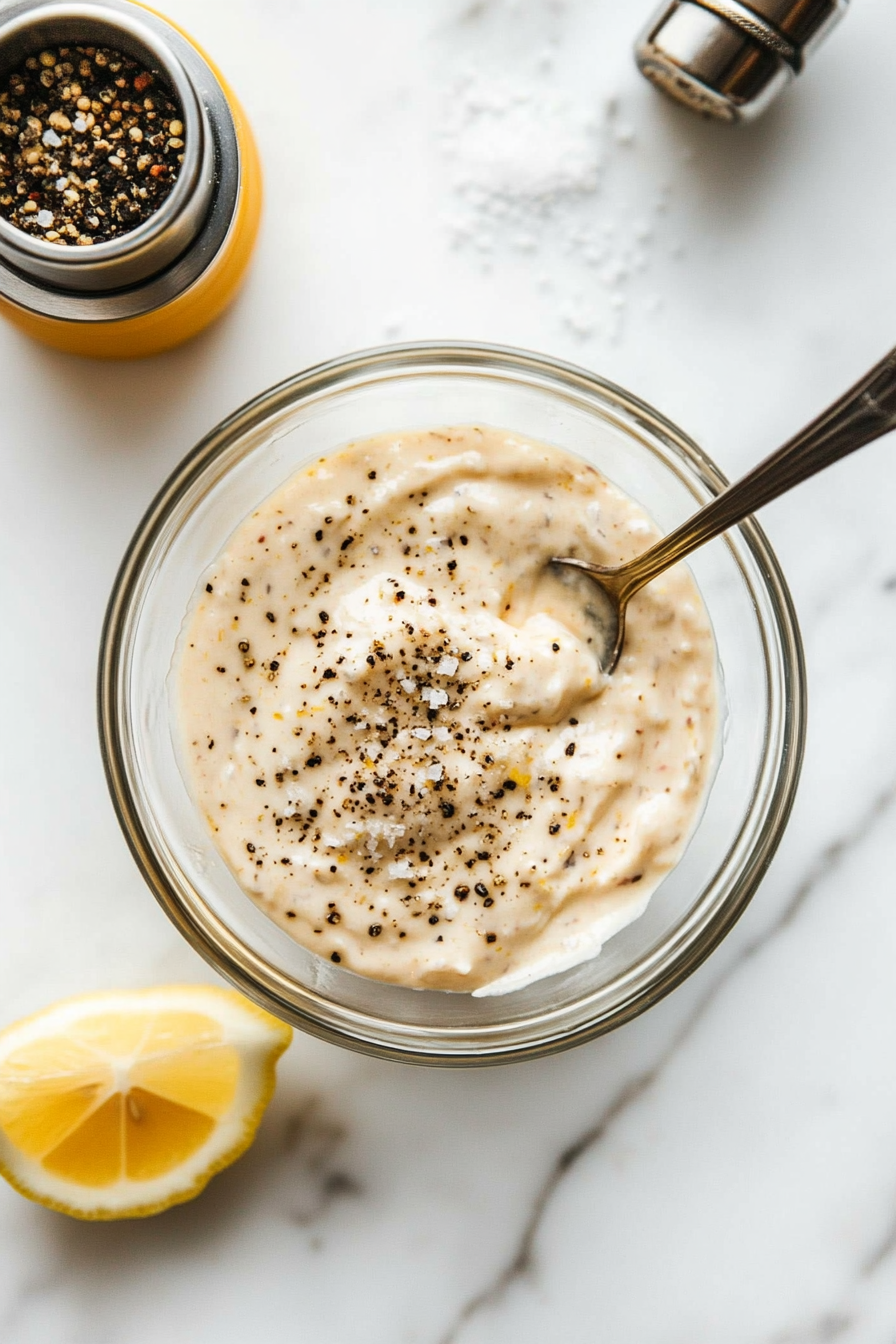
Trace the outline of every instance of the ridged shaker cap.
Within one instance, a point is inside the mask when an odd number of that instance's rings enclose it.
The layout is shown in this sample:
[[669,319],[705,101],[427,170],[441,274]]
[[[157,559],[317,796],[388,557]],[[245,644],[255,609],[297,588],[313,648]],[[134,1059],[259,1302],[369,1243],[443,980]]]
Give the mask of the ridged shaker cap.
[[760,114],[804,66],[806,60],[846,11],[848,0],[700,0],[672,0],[660,8],[637,41],[634,55],[641,72],[663,91],[694,110],[727,122],[751,120]]

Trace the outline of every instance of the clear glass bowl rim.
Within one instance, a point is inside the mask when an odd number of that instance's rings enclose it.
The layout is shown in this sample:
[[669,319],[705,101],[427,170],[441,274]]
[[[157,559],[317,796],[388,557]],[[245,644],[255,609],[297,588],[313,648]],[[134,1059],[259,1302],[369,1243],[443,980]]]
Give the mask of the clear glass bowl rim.
[[258,1004],[314,1036],[365,1053],[402,1062],[453,1067],[511,1062],[563,1051],[628,1022],[680,985],[709,956],[737,922],[758,887],[776,851],[793,805],[803,760],[806,725],[806,685],[804,655],[793,603],[774,551],[753,517],[736,528],[752,555],[773,615],[770,630],[757,615],[769,664],[769,633],[780,650],[778,686],[768,686],[779,702],[779,750],[764,789],[757,788],[741,830],[757,809],[765,814],[748,851],[737,855],[738,869],[726,895],[699,929],[663,961],[653,979],[637,988],[611,1012],[522,1042],[440,1049],[431,1029],[420,1029],[418,1042],[408,1027],[397,1042],[371,1028],[368,1016],[346,1008],[339,1025],[303,1010],[276,989],[276,975],[246,945],[234,939],[209,910],[200,918],[168,883],[141,814],[140,803],[130,785],[123,716],[128,708],[122,674],[126,635],[147,562],[173,511],[218,457],[273,416],[312,398],[352,387],[370,377],[455,370],[530,378],[557,391],[593,393],[664,441],[712,495],[727,487],[727,478],[699,446],[657,410],[618,385],[579,366],[545,355],[501,345],[460,341],[422,341],[366,349],[313,366],[278,383],[241,406],[209,432],[175,468],[148,507],[124,555],[110,595],[100,643],[97,694],[101,753],[114,809],[136,864],[159,903],[189,943],[223,976]]

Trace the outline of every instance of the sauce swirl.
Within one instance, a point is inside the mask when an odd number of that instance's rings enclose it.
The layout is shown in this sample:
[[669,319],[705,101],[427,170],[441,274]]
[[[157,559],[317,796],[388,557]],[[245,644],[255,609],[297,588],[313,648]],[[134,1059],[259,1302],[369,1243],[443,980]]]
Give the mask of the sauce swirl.
[[412,987],[503,993],[593,957],[607,938],[638,916],[687,843],[709,781],[716,738],[716,654],[708,619],[690,572],[678,565],[632,600],[622,660],[610,679],[597,668],[581,591],[545,569],[552,554],[583,555],[609,565],[629,559],[659,535],[644,511],[591,467],[559,449],[496,429],[468,426],[385,435],[357,442],[298,472],[245,520],[203,579],[188,618],[176,670],[185,774],[220,851],[247,894],[305,947],[359,974]]

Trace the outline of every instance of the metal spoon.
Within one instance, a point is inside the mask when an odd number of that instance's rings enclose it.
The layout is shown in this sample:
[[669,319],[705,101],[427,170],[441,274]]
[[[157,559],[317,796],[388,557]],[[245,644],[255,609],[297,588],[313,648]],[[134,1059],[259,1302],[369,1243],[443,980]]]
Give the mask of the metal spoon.
[[634,594],[670,566],[804,480],[896,427],[896,348],[849,391],[787,443],[722,492],[671,533],[636,558],[618,567],[606,567],[573,557],[554,557],[549,564],[585,572],[593,581],[592,585],[601,610],[588,612],[595,617],[604,641],[598,665],[609,675],[616,667],[624,643],[626,606]]

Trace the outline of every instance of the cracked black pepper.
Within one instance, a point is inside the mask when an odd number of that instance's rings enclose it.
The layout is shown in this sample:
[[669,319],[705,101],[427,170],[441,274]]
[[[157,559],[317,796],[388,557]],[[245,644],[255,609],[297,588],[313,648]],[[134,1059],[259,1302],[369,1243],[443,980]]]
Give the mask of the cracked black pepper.
[[26,57],[21,66],[3,78],[0,93],[0,215],[25,233],[57,246],[90,246],[127,234],[152,216],[170,193],[184,159],[185,133],[182,111],[159,76],[120,52],[91,45],[43,49]]
[[351,445],[299,472],[246,519],[198,586],[180,651],[177,682],[185,774],[217,845],[248,895],[304,945],[347,970],[408,986],[501,993],[595,956],[604,940],[637,916],[686,843],[711,771],[716,725],[715,650],[706,614],[687,569],[674,570],[639,595],[631,610],[624,659],[611,679],[598,672],[581,598],[546,568],[552,554],[584,555],[614,564],[642,550],[657,531],[638,506],[587,465],[559,450],[493,429],[464,427],[384,436]]

